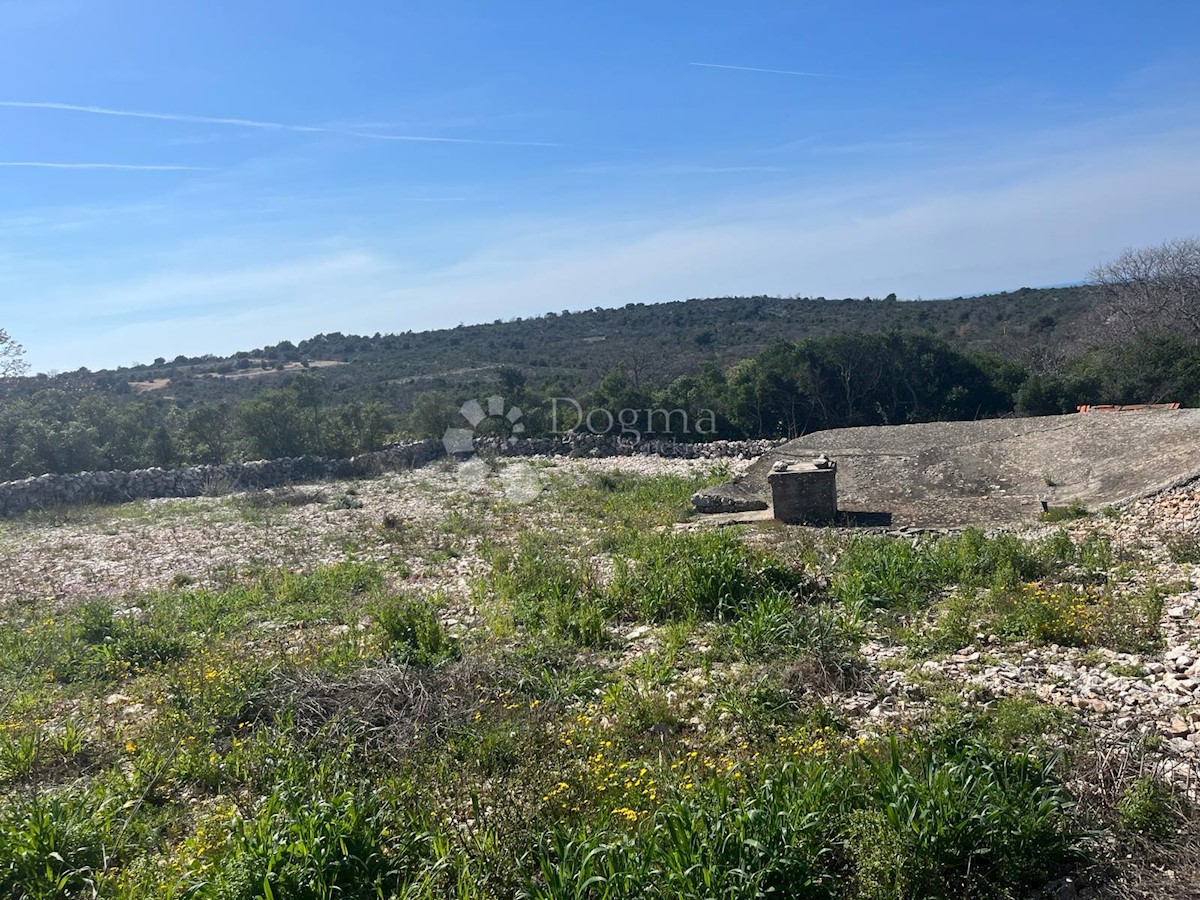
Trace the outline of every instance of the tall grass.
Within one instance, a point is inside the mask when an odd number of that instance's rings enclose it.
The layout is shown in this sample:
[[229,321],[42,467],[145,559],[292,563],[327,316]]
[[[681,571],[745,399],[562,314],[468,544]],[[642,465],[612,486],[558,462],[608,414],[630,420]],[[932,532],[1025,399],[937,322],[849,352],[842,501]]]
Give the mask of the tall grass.
[[677,795],[630,828],[585,826],[551,832],[537,846],[538,873],[526,891],[531,898],[747,898],[769,896],[824,898],[946,898],[1006,896],[1037,888],[1071,863],[1078,838],[1070,821],[1071,800],[1044,764],[1031,757],[999,751],[986,745],[904,746],[894,742],[877,756],[864,752],[842,760],[818,758],[787,762],[768,769],[747,786],[723,777]]
[[775,557],[749,547],[732,530],[652,534],[630,548],[627,557],[616,559],[616,571],[608,592],[616,605],[640,618],[655,622],[683,621],[701,619],[724,621],[739,617],[766,595],[780,591],[798,594],[808,586],[804,575],[791,570]]
[[1072,570],[1089,579],[1106,576],[1112,562],[1108,541],[1100,535],[1076,545],[1063,531],[1039,542],[1029,542],[1004,533],[989,538],[979,529],[969,528],[956,535],[916,541],[885,537],[854,537],[840,547],[833,562],[831,593],[844,602],[867,602],[885,608],[911,608],[925,604],[948,586],[1014,588],[1024,582],[1045,577],[1066,577]]

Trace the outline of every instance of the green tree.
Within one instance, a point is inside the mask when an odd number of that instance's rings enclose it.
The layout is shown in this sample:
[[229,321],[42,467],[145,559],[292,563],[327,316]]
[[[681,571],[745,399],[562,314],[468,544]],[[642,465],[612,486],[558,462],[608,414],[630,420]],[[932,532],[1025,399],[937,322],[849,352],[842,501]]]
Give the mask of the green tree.
[[255,398],[245,401],[238,406],[235,413],[235,422],[238,431],[246,443],[253,457],[266,459],[304,455],[310,450],[305,441],[306,435],[303,415],[294,391],[283,389],[269,389]]
[[23,347],[13,339],[6,330],[0,328],[0,379],[4,379],[24,375],[28,370],[28,365],[23,358],[25,352]]
[[200,403],[185,411],[182,416],[181,441],[185,453],[190,460],[205,464],[218,464],[230,460],[233,448],[233,412],[228,402]]
[[407,427],[409,432],[420,438],[440,439],[450,427],[465,427],[465,422],[457,406],[445,394],[438,392],[426,392],[415,396],[412,409],[407,418]]

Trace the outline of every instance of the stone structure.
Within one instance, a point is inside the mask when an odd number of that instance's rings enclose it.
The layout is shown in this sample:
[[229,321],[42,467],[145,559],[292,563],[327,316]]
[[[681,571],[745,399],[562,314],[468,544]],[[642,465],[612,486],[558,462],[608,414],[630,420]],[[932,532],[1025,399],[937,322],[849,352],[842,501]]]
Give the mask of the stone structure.
[[1065,506],[1077,500],[1093,511],[1171,488],[1200,477],[1200,409],[1127,411],[1117,414],[1091,414],[844,428],[811,433],[767,452],[731,482],[702,490],[694,501],[697,511],[742,512],[765,508],[771,493],[768,479],[774,462],[803,463],[821,451],[836,459],[839,517],[858,523],[878,516],[897,528],[995,527],[1039,520],[1043,498],[1052,506]]
[[[0,484],[0,519],[19,515],[29,510],[88,503],[117,503],[131,500],[198,496],[206,494],[263,489],[285,484],[336,478],[366,477],[384,472],[418,467],[446,455],[441,440],[396,443],[380,451],[340,460],[304,457],[170,469],[155,468],[126,472],[120,471],[50,474]],[[508,457],[563,456],[596,458],[647,454],[675,458],[754,458],[782,443],[777,441],[719,441],[704,443],[647,441],[635,444],[607,435],[573,434],[560,437],[478,440],[478,451]]]
[[836,464],[823,455],[809,463],[795,463],[777,462],[767,479],[771,492],[774,518],[787,524],[828,523],[837,517]]
[[564,435],[540,438],[500,439],[477,439],[476,447],[481,452],[504,456],[526,457],[535,456],[561,456],[602,458],[645,455],[685,459],[712,459],[731,458],[754,459],[785,442],[781,440],[761,440],[690,442],[661,439],[632,442],[607,434],[569,433]]
[[142,499],[200,496],[204,494],[267,488],[290,483],[342,477],[367,476],[390,470],[422,466],[443,454],[441,443],[435,440],[397,444],[383,450],[348,459],[333,460],[316,457],[300,457],[173,469],[154,468],[127,472],[118,471],[44,475],[0,484],[0,518],[15,516],[30,510],[85,503],[111,503]]

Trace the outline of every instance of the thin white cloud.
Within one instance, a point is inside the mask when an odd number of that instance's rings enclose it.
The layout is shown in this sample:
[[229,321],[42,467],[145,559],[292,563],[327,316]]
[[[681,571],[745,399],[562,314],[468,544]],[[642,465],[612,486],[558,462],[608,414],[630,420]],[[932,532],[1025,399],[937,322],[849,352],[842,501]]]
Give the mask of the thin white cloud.
[[0,107],[50,110],[118,117],[200,124],[217,125],[278,131],[338,135],[380,141],[550,147],[561,145],[546,142],[493,140],[426,136],[382,134],[356,130],[321,126],[287,124],[269,121],[225,117],[215,117],[185,114],[136,111],[97,106],[48,102],[16,101],[0,100]]
[[624,173],[671,176],[738,174],[769,173],[780,173],[788,171],[785,167],[764,165],[735,165],[674,163],[611,163],[579,166],[571,167],[568,171],[583,175]]
[[[519,218],[511,212],[420,218],[400,228],[353,229],[326,244],[298,243],[249,227],[224,234],[236,253],[205,244],[176,248],[149,261],[144,246],[131,245],[69,267],[57,266],[58,249],[41,260],[0,266],[3,294],[28,298],[11,311],[9,328],[27,347],[35,367],[113,364],[181,353],[226,352],[324,332],[366,333],[435,327],[561,309],[700,296],[767,293],[786,295],[941,297],[1072,281],[1123,247],[1145,245],[1195,231],[1195,210],[1200,202],[1200,163],[1194,155],[1199,127],[1135,132],[1106,122],[1065,132],[1037,133],[1006,141],[963,140],[970,152],[932,160],[919,158],[866,175],[854,172],[836,181],[801,179],[792,189],[779,183],[730,198],[706,196],[629,216],[621,206],[573,207]],[[269,249],[275,263],[256,262]]]
[[180,165],[128,164],[91,162],[77,163],[69,163],[42,161],[0,161],[0,168],[33,168],[79,170],[116,170],[139,171],[211,171],[211,169],[203,167]]
[[820,73],[804,71],[784,70],[733,65],[696,62],[690,62],[689,65],[701,67],[772,74],[806,77],[840,79],[848,80],[849,76],[826,73]]

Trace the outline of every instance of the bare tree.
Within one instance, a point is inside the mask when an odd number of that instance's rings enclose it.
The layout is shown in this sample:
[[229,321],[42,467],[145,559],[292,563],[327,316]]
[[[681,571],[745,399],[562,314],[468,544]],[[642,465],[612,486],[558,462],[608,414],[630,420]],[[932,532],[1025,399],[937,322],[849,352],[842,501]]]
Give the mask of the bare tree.
[[28,369],[28,365],[22,358],[24,354],[24,348],[11,337],[5,329],[0,329],[0,379],[23,375]]
[[1159,331],[1175,332],[1200,341],[1200,238],[1181,238],[1150,248],[1128,249],[1115,259],[1096,267],[1091,273],[1092,282],[1100,292],[1100,314],[1109,326],[1116,325],[1134,334]]

